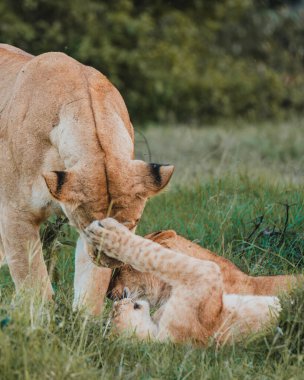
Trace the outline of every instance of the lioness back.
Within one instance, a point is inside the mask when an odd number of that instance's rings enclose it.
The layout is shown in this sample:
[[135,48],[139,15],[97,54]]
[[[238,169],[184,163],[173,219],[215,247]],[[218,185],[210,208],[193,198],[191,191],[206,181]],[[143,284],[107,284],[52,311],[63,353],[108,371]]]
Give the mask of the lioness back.
[[[126,159],[133,159],[134,155],[133,143],[134,135],[126,106],[119,92],[103,74],[91,67],[85,66],[74,59],[61,52],[49,52],[37,56],[33,56],[17,48],[2,44],[0,48],[0,79],[1,83],[0,94],[0,110],[4,110],[3,119],[8,115],[18,115],[19,119],[14,120],[13,125],[22,125],[23,129],[26,128],[26,120],[22,120],[26,116],[32,119],[29,127],[33,129],[48,132],[58,123],[60,112],[68,106],[65,112],[73,113],[73,109],[78,109],[82,105],[83,118],[87,120],[92,119],[92,110],[94,121],[89,125],[106,124],[105,132],[102,128],[97,128],[98,138],[103,141],[103,148],[110,149],[112,156],[116,153],[112,150],[119,149],[118,153]],[[81,134],[87,132],[82,127]],[[18,112],[14,109],[18,103]],[[8,104],[13,103],[13,110]],[[33,120],[36,125],[32,128]]]
[[12,93],[13,89],[12,83],[14,83],[21,69],[27,62],[33,58],[33,56],[17,48],[4,44],[0,44],[0,80],[1,84],[0,89],[0,111],[2,110],[10,97]]

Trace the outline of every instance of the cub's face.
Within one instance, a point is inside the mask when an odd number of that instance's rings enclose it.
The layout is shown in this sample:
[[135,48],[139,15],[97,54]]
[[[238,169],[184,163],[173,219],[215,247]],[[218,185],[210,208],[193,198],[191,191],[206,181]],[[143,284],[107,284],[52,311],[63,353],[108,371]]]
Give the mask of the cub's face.
[[81,232],[94,220],[100,220],[108,216],[114,218],[121,223],[126,225],[130,230],[134,230],[141,216],[147,200],[162,190],[168,183],[174,171],[174,167],[165,165],[149,164],[136,160],[127,161],[124,168],[117,167],[117,170],[108,170],[104,167],[100,170],[97,168],[103,165],[97,161],[88,168],[87,166],[68,171],[55,171],[44,174],[44,178],[50,193],[53,199],[58,202],[71,223]]
[[131,298],[126,298],[118,302],[114,302],[113,311],[112,325],[115,332],[119,333],[126,332],[134,332],[141,333],[145,332],[145,336],[150,327],[151,320],[150,313],[150,308],[148,302],[139,300],[134,302]]

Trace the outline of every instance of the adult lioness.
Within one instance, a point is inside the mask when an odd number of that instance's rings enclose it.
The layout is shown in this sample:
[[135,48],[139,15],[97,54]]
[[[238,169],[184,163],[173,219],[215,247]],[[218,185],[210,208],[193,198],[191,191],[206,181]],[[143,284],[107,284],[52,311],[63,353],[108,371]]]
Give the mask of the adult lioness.
[[[22,286],[39,286],[50,298],[52,290],[43,258],[39,236],[39,225],[53,213],[63,211],[72,225],[80,231],[94,220],[104,218],[109,205],[113,200],[112,216],[132,229],[137,223],[142,213],[146,200],[166,186],[173,172],[173,167],[148,164],[134,159],[133,130],[124,101],[115,87],[100,73],[94,69],[83,65],[62,53],[47,53],[35,57],[9,45],[0,45],[0,238],[0,251],[3,250],[17,290]],[[110,278],[98,278],[97,273],[101,269],[91,268],[90,275],[96,287],[105,292]],[[87,283],[86,297],[89,304],[91,285]],[[81,264],[81,260],[75,262]]]

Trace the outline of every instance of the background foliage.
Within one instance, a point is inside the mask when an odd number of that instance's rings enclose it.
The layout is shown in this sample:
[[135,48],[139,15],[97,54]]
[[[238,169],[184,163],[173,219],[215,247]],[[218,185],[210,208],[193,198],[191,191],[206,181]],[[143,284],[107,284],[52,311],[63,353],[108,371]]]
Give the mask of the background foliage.
[[292,113],[302,113],[304,81],[303,73],[304,55],[304,2],[299,0],[288,1],[272,0],[263,1],[245,0],[177,0],[173,1],[125,0],[108,1],[104,0],[0,0],[0,40],[36,54],[51,50],[63,51],[81,61],[97,68],[109,77],[123,94],[132,118],[139,122],[155,121],[194,122],[200,123],[225,118],[263,119],[288,117]]

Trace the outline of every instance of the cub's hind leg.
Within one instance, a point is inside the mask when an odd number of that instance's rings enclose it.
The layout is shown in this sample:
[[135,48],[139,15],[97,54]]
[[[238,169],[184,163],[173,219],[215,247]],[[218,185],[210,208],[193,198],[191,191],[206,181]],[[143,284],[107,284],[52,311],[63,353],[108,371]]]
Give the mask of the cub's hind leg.
[[168,338],[177,342],[192,340],[205,344],[209,341],[207,340],[214,335],[221,323],[223,310],[223,284],[220,270],[217,265],[211,262],[202,260],[197,260],[186,257],[184,262],[185,266],[185,271],[177,266],[175,274],[182,280],[179,282],[175,280],[171,282],[168,275],[166,281],[172,283],[172,291],[171,296],[165,305],[163,312],[159,321],[159,328],[157,337],[160,341]]

